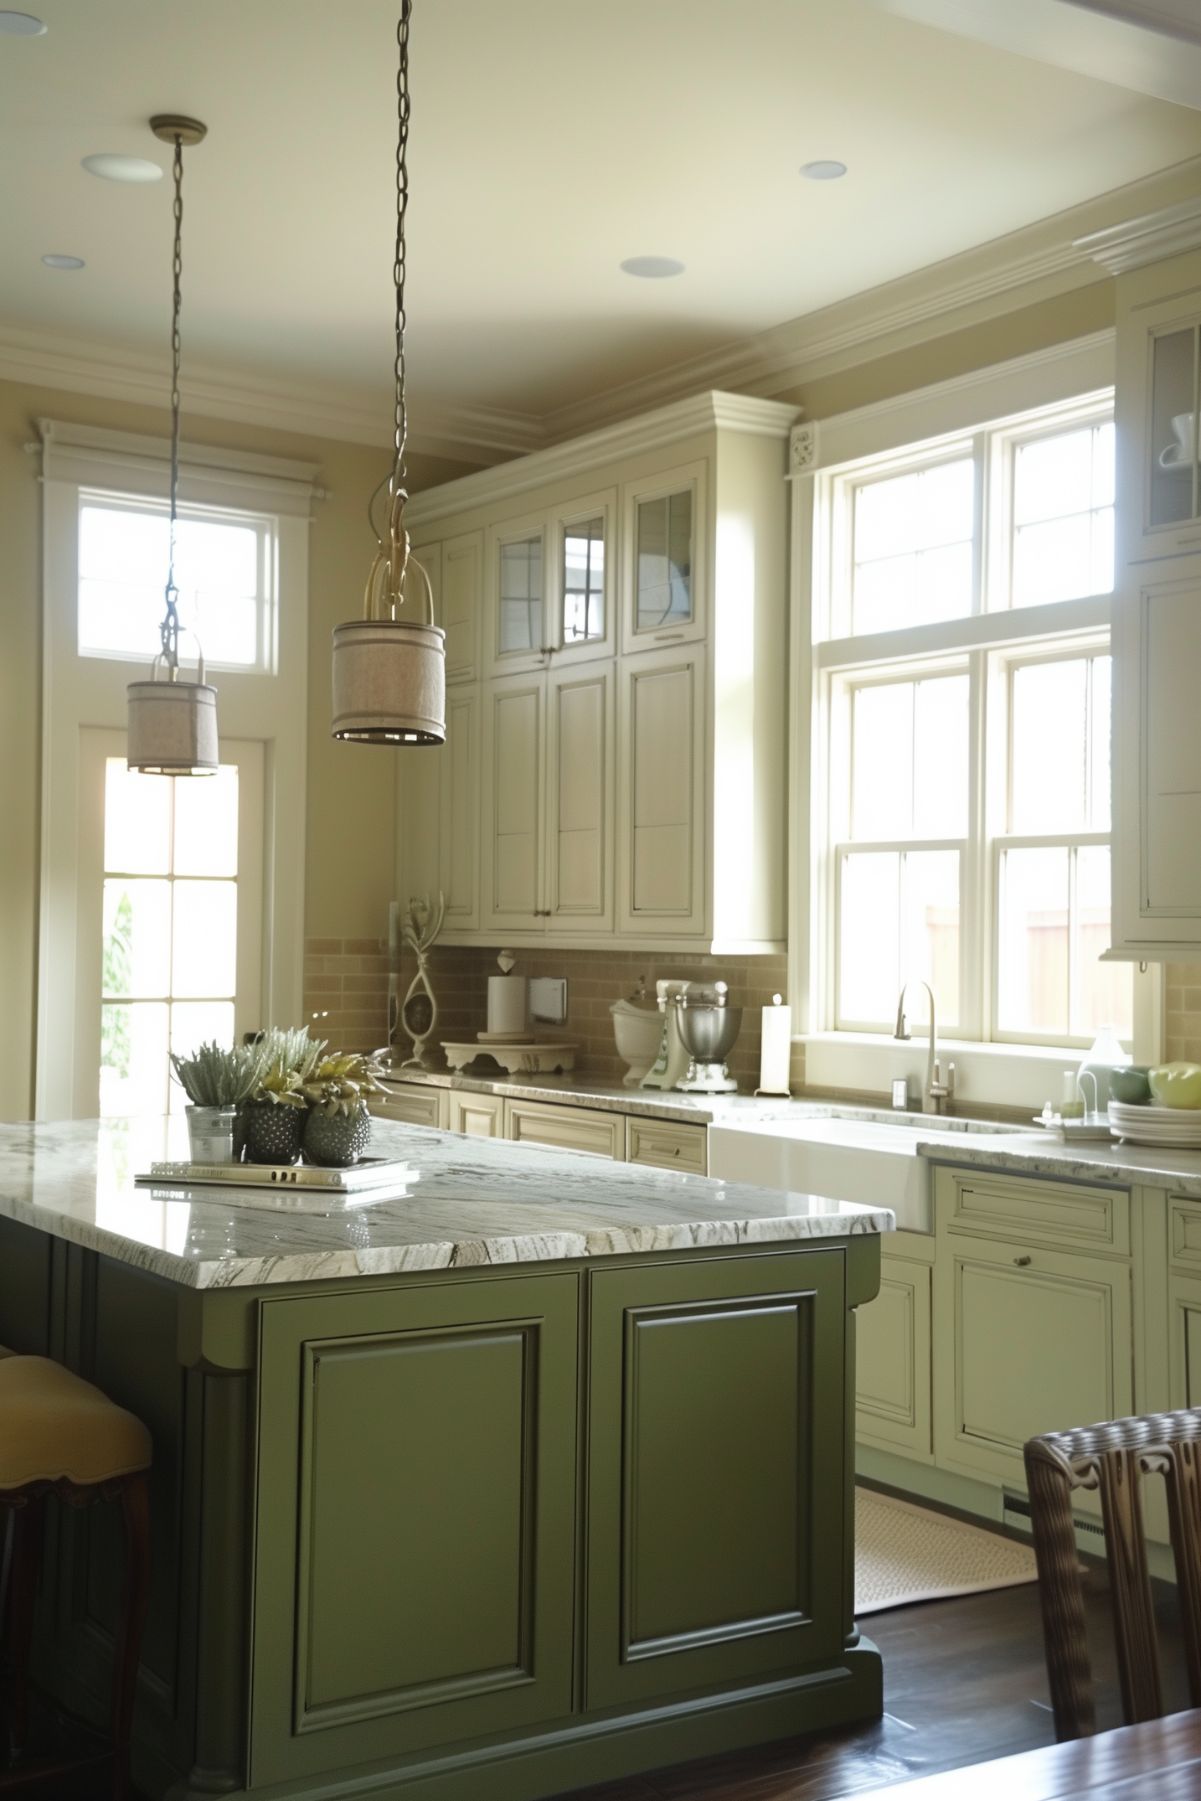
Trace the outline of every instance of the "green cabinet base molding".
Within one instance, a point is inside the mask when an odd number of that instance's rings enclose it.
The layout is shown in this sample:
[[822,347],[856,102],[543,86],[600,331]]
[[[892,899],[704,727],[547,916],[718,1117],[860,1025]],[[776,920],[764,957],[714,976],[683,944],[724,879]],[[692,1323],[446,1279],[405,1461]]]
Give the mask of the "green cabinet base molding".
[[[154,1435],[154,1584],[136,1719],[135,1781],[150,1801],[207,1801],[214,1795],[295,1801],[519,1801],[757,1742],[880,1716],[881,1659],[851,1619],[854,1311],[879,1285],[880,1237],[866,1234],[369,1276],[197,1289],[7,1219],[0,1225],[0,1340],[62,1358],[145,1418]],[[70,1707],[103,1718],[119,1557],[98,1515],[52,1517],[37,1642],[40,1679]]]

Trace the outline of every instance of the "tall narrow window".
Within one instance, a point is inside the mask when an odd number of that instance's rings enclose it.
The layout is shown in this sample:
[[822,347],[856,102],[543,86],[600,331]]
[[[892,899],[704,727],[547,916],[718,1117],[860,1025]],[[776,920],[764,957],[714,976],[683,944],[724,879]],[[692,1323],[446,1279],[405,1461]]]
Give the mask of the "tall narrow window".
[[168,1050],[188,1052],[205,1039],[233,1042],[237,986],[239,769],[225,763],[210,780],[186,782],[128,772],[123,757],[106,758],[104,786],[100,1115],[158,1114],[183,1103],[179,1088],[169,1081]]

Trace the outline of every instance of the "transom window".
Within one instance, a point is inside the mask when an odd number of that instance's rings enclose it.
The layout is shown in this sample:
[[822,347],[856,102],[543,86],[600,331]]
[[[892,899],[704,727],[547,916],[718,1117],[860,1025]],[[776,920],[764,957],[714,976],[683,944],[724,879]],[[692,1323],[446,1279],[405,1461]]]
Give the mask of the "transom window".
[[814,631],[824,754],[816,769],[814,869],[827,981],[822,1012],[835,1030],[891,1032],[901,985],[914,976],[929,981],[938,1000],[940,1029],[968,1039],[1068,1046],[1088,1043],[1103,1023],[1132,1036],[1133,987],[1130,967],[1101,960],[1109,944],[1110,666],[1107,599],[1113,582],[1113,430],[1110,402],[1094,398],[845,467],[819,477]]
[[[275,616],[274,521],[240,512],[231,516],[214,509],[181,508],[177,524],[176,574],[181,622],[192,636],[184,640],[184,654],[191,660],[198,642],[211,667],[272,672],[275,662]],[[157,642],[168,565],[169,521],[167,506],[149,499],[83,491],[79,495],[78,651],[81,656],[145,659]]]

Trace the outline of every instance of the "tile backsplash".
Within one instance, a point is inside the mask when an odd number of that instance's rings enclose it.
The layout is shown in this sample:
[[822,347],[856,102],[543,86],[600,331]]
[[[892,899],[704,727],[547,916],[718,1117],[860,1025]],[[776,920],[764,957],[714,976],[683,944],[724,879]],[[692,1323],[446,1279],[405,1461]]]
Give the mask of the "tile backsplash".
[[[516,973],[525,977],[546,976],[567,978],[568,1013],[564,1025],[546,1029],[549,1036],[568,1039],[577,1045],[576,1070],[619,1080],[626,1069],[616,1052],[609,1004],[633,992],[642,976],[652,994],[656,978],[729,982],[731,1005],[743,1007],[742,1027],[728,1066],[744,1091],[753,1091],[759,1077],[760,1009],[786,988],[786,960],[783,955],[723,958],[702,955],[549,949],[517,952]],[[384,1043],[386,1028],[387,955],[384,941],[313,939],[306,942],[304,989],[305,1016],[322,1015],[312,1026],[336,1048],[372,1049]],[[498,973],[495,949],[437,945],[430,954],[429,973],[439,1011],[434,1040],[472,1038],[486,1023],[487,978]],[[795,1091],[803,1085],[803,1045],[794,1045],[790,1083]],[[402,995],[413,973],[413,959],[406,955],[401,970]]]
[[1170,964],[1165,967],[1165,1032],[1164,1047],[1167,1060],[1184,1060],[1201,1062],[1201,966]]

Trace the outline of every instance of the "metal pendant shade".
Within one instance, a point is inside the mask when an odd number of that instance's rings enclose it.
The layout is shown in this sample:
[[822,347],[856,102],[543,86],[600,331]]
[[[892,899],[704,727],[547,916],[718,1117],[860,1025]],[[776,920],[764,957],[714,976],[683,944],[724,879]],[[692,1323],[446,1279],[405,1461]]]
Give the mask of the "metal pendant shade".
[[445,633],[434,623],[431,585],[424,567],[413,557],[405,524],[407,415],[405,388],[405,221],[408,195],[407,150],[409,117],[408,44],[411,0],[403,0],[397,31],[398,61],[397,92],[398,130],[396,172],[397,223],[394,264],[395,310],[395,382],[394,459],[387,490],[388,518],[368,574],[361,618],[337,626],[333,631],[331,735],[338,740],[380,745],[438,745],[445,741]]
[[127,685],[127,768],[146,774],[180,776],[212,774],[219,768],[216,689],[205,681],[204,660],[200,655],[196,682],[180,678],[178,592],[175,580],[175,564],[179,463],[182,235],[182,147],[202,141],[208,129],[199,121],[174,115],[158,115],[149,122],[159,140],[173,144],[174,206],[170,501],[169,548],[164,617],[160,626],[161,647],[152,665],[150,678]]

